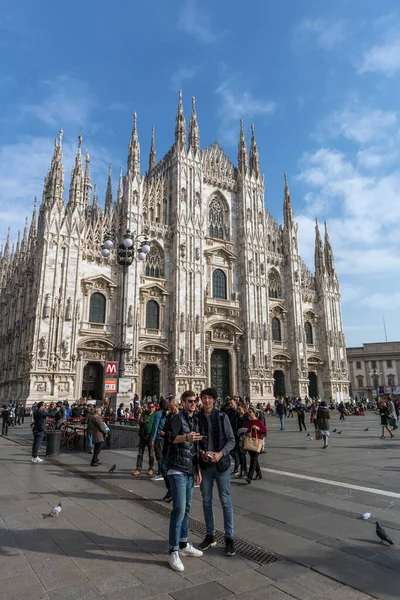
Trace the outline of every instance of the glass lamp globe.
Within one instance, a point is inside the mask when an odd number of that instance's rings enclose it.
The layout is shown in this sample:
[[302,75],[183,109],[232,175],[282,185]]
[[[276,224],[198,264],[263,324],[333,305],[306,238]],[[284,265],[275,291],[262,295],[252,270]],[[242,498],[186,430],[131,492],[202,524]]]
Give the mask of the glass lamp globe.
[[141,248],[141,252],[142,252],[146,254],[148,254],[150,251],[150,246],[146,243],[144,244],[143,244]]
[[129,237],[125,237],[127,238],[124,238],[123,243],[126,248],[131,248],[133,244],[133,240]]
[[108,257],[110,254],[110,250],[106,247],[102,249],[101,253],[103,257]]
[[106,239],[104,243],[104,248],[108,250],[112,249],[114,245],[113,241],[110,239]]
[[139,252],[137,256],[138,260],[143,261],[147,260],[146,259],[146,253],[145,253],[141,251],[142,252]]

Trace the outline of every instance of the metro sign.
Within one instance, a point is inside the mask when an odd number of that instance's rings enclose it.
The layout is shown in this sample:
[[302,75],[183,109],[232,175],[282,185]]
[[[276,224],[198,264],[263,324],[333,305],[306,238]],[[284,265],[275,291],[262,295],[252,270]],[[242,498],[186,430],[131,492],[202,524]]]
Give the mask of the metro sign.
[[105,376],[108,377],[112,377],[112,376],[116,377],[117,375],[118,366],[118,362],[106,362],[105,372]]

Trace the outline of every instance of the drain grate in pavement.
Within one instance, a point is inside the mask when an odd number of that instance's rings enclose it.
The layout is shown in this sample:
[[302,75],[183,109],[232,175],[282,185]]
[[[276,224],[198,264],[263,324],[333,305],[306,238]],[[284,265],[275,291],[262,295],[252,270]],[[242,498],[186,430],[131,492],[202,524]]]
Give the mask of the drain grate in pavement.
[[[110,482],[103,480],[96,476],[65,464],[61,463],[63,466],[67,467],[70,473],[77,474],[83,477],[94,481],[100,486],[112,492],[121,498],[128,500],[140,506],[153,513],[168,519],[170,518],[171,509],[167,506],[146,498],[129,490],[120,487]],[[240,538],[235,537],[235,546],[237,554],[261,566],[269,565],[284,560],[284,558],[247,541]],[[206,533],[205,524],[197,519],[189,518],[189,528],[192,533],[205,537]],[[225,546],[224,532],[220,530],[216,529],[215,537],[218,544]],[[57,459],[53,462],[59,462]]]

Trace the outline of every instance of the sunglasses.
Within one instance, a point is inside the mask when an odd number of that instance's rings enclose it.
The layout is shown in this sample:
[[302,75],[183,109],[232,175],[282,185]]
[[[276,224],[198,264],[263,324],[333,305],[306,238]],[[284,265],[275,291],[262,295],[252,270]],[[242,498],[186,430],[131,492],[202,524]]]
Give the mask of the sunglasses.
[[187,400],[187,403],[191,404],[195,404],[198,402],[195,400]]

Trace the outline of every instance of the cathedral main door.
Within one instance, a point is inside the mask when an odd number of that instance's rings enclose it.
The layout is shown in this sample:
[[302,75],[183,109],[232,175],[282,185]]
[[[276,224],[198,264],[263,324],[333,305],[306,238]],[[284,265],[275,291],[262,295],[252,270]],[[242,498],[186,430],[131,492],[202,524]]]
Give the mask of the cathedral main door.
[[318,380],[317,375],[315,372],[311,371],[308,374],[309,383],[308,394],[309,398],[318,398]]
[[285,395],[285,383],[284,374],[282,370],[276,370],[274,373],[274,397],[284,397]]
[[227,395],[230,395],[230,358],[228,350],[215,349],[211,356],[211,386],[216,389],[219,399],[224,400]]
[[82,397],[87,398],[90,396],[93,400],[103,400],[104,378],[104,370],[102,364],[98,362],[90,362],[85,365],[83,372],[82,391]]
[[152,396],[156,395],[159,400],[160,394],[160,370],[157,365],[151,364],[153,365],[146,365],[143,370],[142,377],[142,398],[145,396]]

